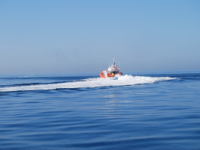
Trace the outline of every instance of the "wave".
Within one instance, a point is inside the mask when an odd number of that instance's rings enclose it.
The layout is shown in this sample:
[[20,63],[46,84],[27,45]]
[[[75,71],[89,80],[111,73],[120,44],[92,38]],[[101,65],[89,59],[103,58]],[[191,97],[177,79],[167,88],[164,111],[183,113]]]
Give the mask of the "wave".
[[126,75],[122,75],[124,76],[119,76],[117,80],[113,80],[112,78],[108,78],[104,79],[100,78],[90,78],[82,80],[72,82],[58,83],[49,84],[27,85],[20,86],[4,87],[0,88],[0,92],[21,91],[40,90],[46,90],[63,89],[82,88],[92,88],[97,87],[116,86],[124,86],[128,85],[145,84],[157,82],[161,81],[172,80],[176,78],[164,77],[154,77],[138,76]]

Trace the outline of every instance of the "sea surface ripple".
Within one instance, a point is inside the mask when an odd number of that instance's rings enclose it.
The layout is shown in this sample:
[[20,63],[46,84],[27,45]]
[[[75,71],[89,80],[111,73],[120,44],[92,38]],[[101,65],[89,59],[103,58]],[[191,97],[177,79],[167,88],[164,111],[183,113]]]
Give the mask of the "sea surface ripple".
[[200,146],[200,73],[165,73],[167,74],[124,75],[116,80],[108,79],[101,79],[95,76],[30,76],[0,77],[0,150],[4,150],[11,149],[15,150],[56,149],[60,150],[65,149],[128,149],[137,149],[141,150],[158,149],[166,150],[171,149],[192,150],[199,150]]

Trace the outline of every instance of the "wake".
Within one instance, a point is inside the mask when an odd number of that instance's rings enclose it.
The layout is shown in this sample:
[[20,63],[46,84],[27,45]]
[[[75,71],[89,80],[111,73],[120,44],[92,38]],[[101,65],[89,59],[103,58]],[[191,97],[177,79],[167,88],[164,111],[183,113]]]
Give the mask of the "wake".
[[69,82],[53,84],[40,84],[36,85],[20,86],[6,87],[0,88],[0,92],[21,91],[42,90],[46,90],[63,89],[83,88],[92,88],[97,87],[116,86],[134,85],[139,84],[146,84],[158,82],[162,81],[171,80],[175,79],[176,78],[164,77],[150,77],[138,76],[126,75],[122,75],[124,76],[119,76],[117,80],[113,80],[112,78],[108,78],[104,79],[100,78],[90,78],[79,81]]

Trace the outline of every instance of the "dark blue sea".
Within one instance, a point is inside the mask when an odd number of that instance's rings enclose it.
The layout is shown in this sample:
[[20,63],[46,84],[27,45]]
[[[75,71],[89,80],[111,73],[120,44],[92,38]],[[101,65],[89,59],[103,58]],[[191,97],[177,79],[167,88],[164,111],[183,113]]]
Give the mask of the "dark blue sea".
[[21,75],[11,76],[0,76],[0,150],[74,150],[82,149],[101,150],[123,150],[200,150],[200,72],[194,72],[178,73],[172,72],[170,73],[138,73],[126,74],[115,80],[111,79],[100,79],[98,75],[35,75],[25,76]]

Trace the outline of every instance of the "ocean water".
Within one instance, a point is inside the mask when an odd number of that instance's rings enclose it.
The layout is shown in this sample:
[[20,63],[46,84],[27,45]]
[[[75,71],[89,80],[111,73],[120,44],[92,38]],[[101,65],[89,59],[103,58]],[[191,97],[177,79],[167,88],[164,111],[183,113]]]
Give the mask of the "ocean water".
[[10,77],[8,76],[0,77],[0,150],[34,150],[42,149],[51,150],[80,149],[105,150],[110,149],[119,150],[123,149],[130,150],[135,149],[140,150],[175,150],[200,150],[200,73],[161,73],[157,74],[127,74],[118,78],[117,80],[107,79],[101,79],[96,75],[72,76],[16,76]]

